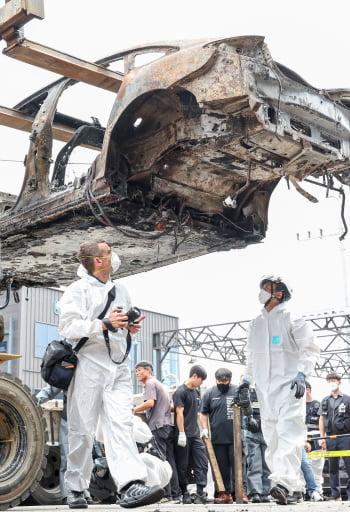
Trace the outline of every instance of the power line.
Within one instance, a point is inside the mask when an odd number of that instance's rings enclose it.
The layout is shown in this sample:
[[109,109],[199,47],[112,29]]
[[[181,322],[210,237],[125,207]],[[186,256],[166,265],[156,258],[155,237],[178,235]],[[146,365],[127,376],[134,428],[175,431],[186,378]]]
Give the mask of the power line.
[[[20,163],[24,163],[23,160],[5,159],[0,159],[0,162]],[[92,163],[90,162],[70,162],[66,165],[89,165]]]

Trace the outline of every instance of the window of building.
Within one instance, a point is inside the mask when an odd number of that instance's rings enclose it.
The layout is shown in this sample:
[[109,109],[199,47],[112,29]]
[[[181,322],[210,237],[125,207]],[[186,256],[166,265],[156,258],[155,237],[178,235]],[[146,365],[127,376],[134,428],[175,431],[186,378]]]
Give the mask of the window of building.
[[64,339],[59,335],[57,325],[52,325],[35,322],[35,357],[41,357],[43,356],[47,346],[50,342],[56,339]]
[[132,342],[130,353],[130,366],[132,378],[133,389],[134,393],[142,392],[142,386],[137,380],[136,375],[134,370],[136,363],[142,359],[142,347],[141,343],[140,332],[132,338],[134,338]]
[[162,370],[162,382],[166,388],[170,389],[174,389],[180,384],[179,379],[179,353],[174,353],[170,350],[162,362],[161,368]]
[[6,341],[2,341],[1,343],[0,341],[0,353],[6,353],[7,351],[7,343]]

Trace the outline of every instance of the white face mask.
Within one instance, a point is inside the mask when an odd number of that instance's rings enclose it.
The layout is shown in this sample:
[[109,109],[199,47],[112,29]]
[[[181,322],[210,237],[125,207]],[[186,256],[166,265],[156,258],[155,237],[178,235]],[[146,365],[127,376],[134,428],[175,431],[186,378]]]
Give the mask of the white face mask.
[[266,303],[271,297],[271,293],[270,293],[263,289],[261,289],[258,296],[259,300],[260,303],[262,304],[266,304]]
[[111,261],[112,273],[118,272],[116,271],[119,269],[121,262],[121,261],[118,255],[114,252],[113,251],[111,257]]
[[330,391],[336,391],[338,388],[339,387],[337,383],[335,382],[331,382],[328,384],[329,386]]

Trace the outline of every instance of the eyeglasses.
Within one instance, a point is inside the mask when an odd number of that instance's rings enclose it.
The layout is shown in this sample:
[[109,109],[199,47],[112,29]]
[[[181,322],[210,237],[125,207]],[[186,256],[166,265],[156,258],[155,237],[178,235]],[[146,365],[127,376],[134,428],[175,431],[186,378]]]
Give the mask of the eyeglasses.
[[95,258],[104,259],[112,257],[110,256],[112,255],[105,256],[101,256],[85,255],[87,256],[82,256],[82,258]]

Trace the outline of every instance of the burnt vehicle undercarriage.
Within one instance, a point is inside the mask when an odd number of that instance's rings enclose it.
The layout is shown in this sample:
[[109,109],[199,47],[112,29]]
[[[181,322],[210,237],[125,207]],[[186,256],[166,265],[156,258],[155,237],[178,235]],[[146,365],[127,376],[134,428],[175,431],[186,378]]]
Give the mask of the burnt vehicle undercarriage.
[[[211,252],[243,247],[263,240],[267,230],[269,200],[276,185],[284,177],[312,202],[318,200],[303,190],[299,182],[308,180],[334,189],[333,176],[346,185],[350,185],[350,90],[321,91],[312,87],[295,73],[272,59],[262,36],[248,36],[219,40],[163,42],[126,50],[91,64],[63,55],[24,39],[21,26],[39,13],[23,12],[19,22],[11,13],[0,17],[0,35],[7,44],[4,54],[61,73],[64,77],[27,98],[12,109],[0,108],[0,123],[31,132],[29,149],[25,159],[25,178],[18,198],[3,194],[0,219],[3,260],[11,259],[11,268],[4,267],[5,274],[14,270],[13,286],[46,286],[70,283],[75,278],[77,246],[86,238],[104,239],[116,249],[122,258],[121,277]],[[115,91],[116,97],[106,128],[97,121],[86,122],[59,112],[58,105],[61,95],[80,80]],[[64,181],[71,152],[78,146],[93,148],[99,153],[86,173],[69,185]],[[52,144],[54,139],[64,140],[66,144],[52,162]],[[136,56],[154,54],[154,60],[139,67],[135,65]],[[123,61],[124,74],[108,70],[108,65]],[[64,274],[56,272],[64,263]]]

